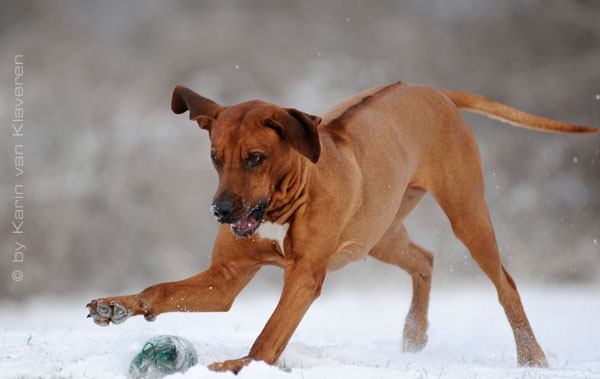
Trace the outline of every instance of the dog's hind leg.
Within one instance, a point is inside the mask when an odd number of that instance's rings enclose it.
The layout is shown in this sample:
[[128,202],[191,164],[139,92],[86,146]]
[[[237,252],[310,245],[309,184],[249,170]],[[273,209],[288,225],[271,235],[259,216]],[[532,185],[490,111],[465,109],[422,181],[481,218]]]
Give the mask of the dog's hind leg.
[[432,253],[412,242],[402,221],[406,216],[419,202],[426,192],[421,189],[409,189],[404,197],[396,219],[379,242],[375,245],[369,253],[372,257],[383,262],[395,265],[407,271],[412,278],[413,290],[411,305],[405,321],[403,336],[403,350],[414,352],[422,350],[427,342],[427,329],[428,323],[427,318],[431,285],[431,278],[434,258]]
[[395,265],[407,271],[412,278],[413,290],[411,305],[405,321],[403,336],[403,350],[414,352],[421,351],[427,342],[427,329],[428,323],[427,318],[431,285],[431,277],[433,266],[433,254],[411,241],[403,224],[399,223],[391,226],[383,237],[368,254],[374,258],[383,262]]
[[502,265],[492,224],[484,197],[484,184],[478,148],[469,129],[462,133],[458,133],[456,139],[447,138],[444,156],[439,158],[440,164],[431,176],[434,180],[430,190],[450,220],[454,234],[464,243],[479,266],[491,280],[496,288],[500,302],[505,311],[516,341],[518,362],[522,366],[536,366],[547,367],[547,362],[545,356],[535,337],[526,315],[515,283]]

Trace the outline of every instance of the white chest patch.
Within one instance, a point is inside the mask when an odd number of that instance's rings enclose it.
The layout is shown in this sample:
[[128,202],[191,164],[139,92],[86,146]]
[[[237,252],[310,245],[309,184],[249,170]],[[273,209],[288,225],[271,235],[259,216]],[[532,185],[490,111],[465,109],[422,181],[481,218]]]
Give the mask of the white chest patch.
[[280,224],[269,222],[263,222],[257,231],[260,238],[268,239],[273,240],[278,242],[282,252],[284,252],[283,242],[286,235],[289,227],[288,223],[284,224]]

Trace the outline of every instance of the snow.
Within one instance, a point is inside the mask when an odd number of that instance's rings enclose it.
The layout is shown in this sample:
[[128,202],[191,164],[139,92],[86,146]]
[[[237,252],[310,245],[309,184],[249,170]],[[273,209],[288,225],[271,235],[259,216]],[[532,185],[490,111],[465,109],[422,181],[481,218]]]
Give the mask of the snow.
[[598,288],[584,287],[526,287],[520,291],[533,328],[548,358],[550,369],[520,368],[516,366],[516,354],[511,331],[491,286],[474,285],[473,287],[434,288],[430,310],[429,343],[421,353],[401,353],[401,340],[404,317],[410,301],[410,293],[373,292],[336,289],[325,293],[312,306],[275,367],[259,362],[252,363],[237,376],[230,373],[212,373],[205,366],[215,361],[241,357],[246,354],[274,308],[278,297],[277,292],[267,291],[257,296],[245,296],[243,292],[228,313],[167,314],[159,316],[155,322],[149,323],[137,316],[120,325],[100,328],[87,319],[84,306],[90,298],[42,298],[22,303],[0,302],[0,377],[112,378],[125,377],[130,361],[148,339],[159,334],[174,334],[188,338],[197,349],[199,364],[185,373],[171,376],[177,378],[380,378],[600,378],[600,299]]

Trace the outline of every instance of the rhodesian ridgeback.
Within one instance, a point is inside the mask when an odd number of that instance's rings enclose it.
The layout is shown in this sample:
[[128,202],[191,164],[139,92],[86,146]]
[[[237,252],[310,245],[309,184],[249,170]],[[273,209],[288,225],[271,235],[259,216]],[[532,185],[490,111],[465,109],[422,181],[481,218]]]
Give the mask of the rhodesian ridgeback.
[[319,296],[326,273],[369,256],[405,269],[412,277],[413,297],[403,330],[404,351],[420,351],[427,342],[427,319],[433,260],[433,254],[410,240],[403,221],[428,191],[432,194],[450,220],[453,232],[467,247],[473,258],[493,283],[513,331],[520,365],[546,367],[547,361],[527,319],[515,283],[502,264],[484,195],[484,183],[478,146],[470,128],[461,116],[459,109],[480,113],[517,126],[550,132],[593,133],[597,129],[554,121],[525,113],[474,94],[442,90],[399,82],[365,91],[338,104],[321,117],[257,100],[225,107],[178,84],[173,90],[171,108],[177,115],[189,110],[189,118],[210,133],[211,159],[219,177],[219,184],[210,210],[220,225],[212,253],[212,262],[206,271],[185,280],[154,285],[135,295],[101,298],[88,303],[90,315],[98,325],[120,324],[132,315],[143,315],[149,322],[161,313],[178,311],[191,312],[228,311],[238,294],[263,265],[274,265],[284,269],[284,285],[278,305],[246,357],[212,364],[208,368],[237,372],[254,359],[275,363],[313,301]]

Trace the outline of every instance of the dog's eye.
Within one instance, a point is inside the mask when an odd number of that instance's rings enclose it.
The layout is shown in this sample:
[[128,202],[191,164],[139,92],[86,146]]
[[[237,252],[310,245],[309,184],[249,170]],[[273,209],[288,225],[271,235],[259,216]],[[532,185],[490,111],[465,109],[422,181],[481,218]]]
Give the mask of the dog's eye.
[[219,168],[221,167],[221,162],[218,160],[217,155],[215,152],[211,152],[211,158],[215,165]]
[[249,166],[252,167],[258,166],[262,162],[264,158],[262,155],[258,154],[251,154],[248,159],[247,161]]

